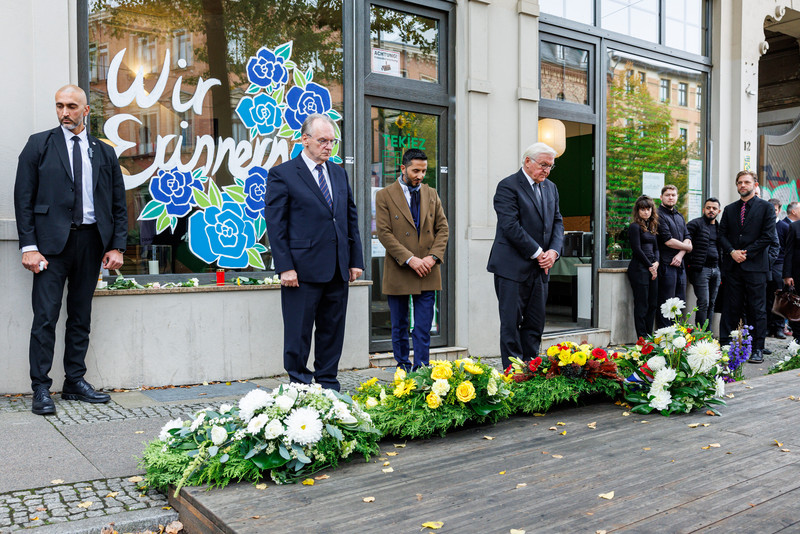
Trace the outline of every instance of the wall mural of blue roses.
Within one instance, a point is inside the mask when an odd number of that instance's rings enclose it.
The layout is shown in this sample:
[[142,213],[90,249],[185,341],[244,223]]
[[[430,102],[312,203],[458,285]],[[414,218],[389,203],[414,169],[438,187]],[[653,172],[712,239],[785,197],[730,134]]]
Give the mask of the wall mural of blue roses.
[[[175,230],[179,219],[188,215],[188,244],[192,253],[206,263],[229,269],[266,268],[261,256],[268,249],[260,242],[267,232],[263,213],[268,171],[265,167],[255,166],[249,169],[247,179],[235,178],[235,184],[221,188],[200,169],[181,173],[177,168],[160,170],[150,181],[149,190],[153,199],[146,204],[138,220],[156,220],[156,233]],[[309,114],[324,113],[336,122],[343,118],[333,107],[329,90],[313,81],[313,69],[303,71],[291,60],[292,46],[291,40],[272,50],[263,45],[248,61],[246,69],[250,85],[236,107],[235,112],[253,140],[260,136],[275,136],[292,141],[300,140],[302,123]],[[330,161],[340,165],[339,145],[335,145]],[[295,142],[291,152],[292,159],[301,153],[302,145]],[[337,138],[342,137],[337,123],[335,130]]]

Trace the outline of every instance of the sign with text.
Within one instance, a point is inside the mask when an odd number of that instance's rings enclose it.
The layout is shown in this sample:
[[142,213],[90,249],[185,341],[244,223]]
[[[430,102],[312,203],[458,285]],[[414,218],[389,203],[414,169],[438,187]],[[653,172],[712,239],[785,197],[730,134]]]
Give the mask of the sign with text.
[[392,76],[403,77],[400,68],[400,52],[393,51],[377,48],[372,48],[372,53],[371,72]]

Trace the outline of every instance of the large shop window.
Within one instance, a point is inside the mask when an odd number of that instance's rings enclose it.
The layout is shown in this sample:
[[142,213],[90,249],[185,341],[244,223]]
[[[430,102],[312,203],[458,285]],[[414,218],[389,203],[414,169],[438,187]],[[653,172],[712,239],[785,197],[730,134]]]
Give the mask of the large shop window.
[[[212,0],[200,2],[184,0],[90,0],[89,33],[91,56],[91,132],[116,148],[125,176],[129,217],[129,237],[123,272],[129,274],[199,273],[218,269],[270,270],[271,258],[263,214],[267,169],[300,153],[300,125],[311,112],[327,113],[341,127],[343,116],[342,0]],[[341,164],[342,144],[336,145],[331,161]]]
[[[684,86],[705,84],[706,75],[701,72],[610,49],[608,54],[606,144],[606,258],[610,260],[631,259],[627,233],[635,200],[642,194],[650,195],[659,206],[662,186],[669,184],[677,186],[679,194],[678,208],[687,220],[701,215],[703,196],[703,169],[705,164],[700,133],[705,130],[704,114],[701,110],[664,98],[662,92],[664,79]],[[629,77],[625,74],[632,69],[648,73],[643,78]],[[690,129],[699,133],[694,140],[688,139],[687,133]]]

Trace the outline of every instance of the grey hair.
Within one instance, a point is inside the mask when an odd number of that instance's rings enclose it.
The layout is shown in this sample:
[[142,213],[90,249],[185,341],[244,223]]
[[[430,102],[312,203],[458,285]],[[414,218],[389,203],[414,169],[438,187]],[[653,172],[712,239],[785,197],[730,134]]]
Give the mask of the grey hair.
[[531,145],[527,148],[523,154],[522,160],[523,164],[527,158],[529,158],[534,161],[535,161],[538,156],[542,154],[546,154],[555,157],[557,156],[557,152],[547,144],[540,142],[538,142]]
[[788,213],[792,213],[796,211],[800,206],[800,202],[795,201],[791,201],[786,207],[786,212]]
[[307,116],[303,123],[301,127],[301,135],[311,135],[312,131],[312,126],[315,120],[324,120],[330,124],[335,130],[335,123],[329,116],[322,114],[315,113]]

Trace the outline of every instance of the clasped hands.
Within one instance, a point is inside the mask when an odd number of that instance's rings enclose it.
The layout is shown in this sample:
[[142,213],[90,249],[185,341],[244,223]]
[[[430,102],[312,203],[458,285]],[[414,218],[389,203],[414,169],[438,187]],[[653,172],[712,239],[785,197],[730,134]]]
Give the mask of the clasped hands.
[[436,261],[433,257],[429,255],[421,259],[413,256],[407,261],[408,266],[414,270],[420,278],[427,276],[431,271],[433,267],[436,263]]
[[545,271],[545,274],[548,274],[550,269],[558,258],[557,252],[551,249],[541,253],[536,259],[539,263],[539,267]]
[[731,256],[737,263],[741,263],[744,262],[747,258],[747,251],[745,250],[734,250],[731,252]]

